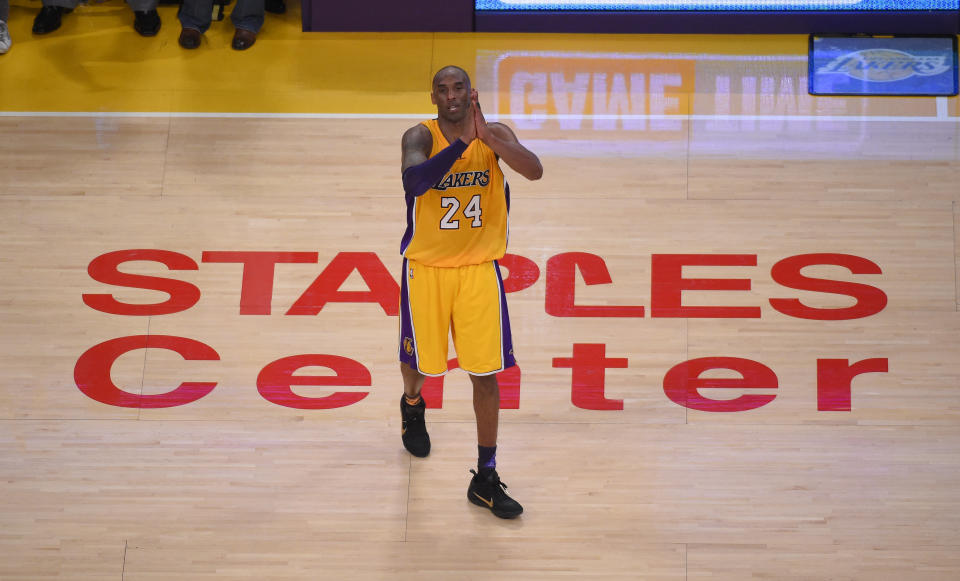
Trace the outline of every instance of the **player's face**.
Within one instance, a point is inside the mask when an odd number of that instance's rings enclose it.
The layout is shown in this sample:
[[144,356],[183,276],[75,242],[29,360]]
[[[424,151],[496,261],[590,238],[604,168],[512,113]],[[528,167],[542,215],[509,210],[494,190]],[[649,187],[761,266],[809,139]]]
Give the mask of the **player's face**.
[[469,112],[470,104],[470,83],[460,74],[452,73],[439,78],[433,89],[432,96],[433,103],[437,105],[438,116],[448,121],[458,122],[464,119]]

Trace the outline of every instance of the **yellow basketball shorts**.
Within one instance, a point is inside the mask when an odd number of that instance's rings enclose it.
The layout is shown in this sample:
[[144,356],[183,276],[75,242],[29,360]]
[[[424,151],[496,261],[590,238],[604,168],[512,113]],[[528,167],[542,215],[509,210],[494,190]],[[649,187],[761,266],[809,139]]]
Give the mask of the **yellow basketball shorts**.
[[399,359],[426,376],[444,375],[447,370],[449,336],[451,332],[460,368],[474,375],[490,375],[515,365],[509,319],[499,266],[495,261],[474,265],[455,267],[432,267],[404,258],[401,278]]

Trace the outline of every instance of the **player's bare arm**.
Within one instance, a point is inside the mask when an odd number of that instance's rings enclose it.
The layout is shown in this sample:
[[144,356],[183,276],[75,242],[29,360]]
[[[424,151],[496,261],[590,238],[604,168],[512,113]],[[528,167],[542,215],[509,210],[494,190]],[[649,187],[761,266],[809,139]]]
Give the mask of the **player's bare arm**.
[[478,102],[475,92],[473,106],[477,137],[487,145],[510,167],[529,180],[536,180],[541,178],[543,173],[542,165],[538,157],[522,145],[509,127],[500,123],[486,123]]
[[522,145],[508,126],[498,123],[487,124],[491,137],[483,141],[494,150],[507,165],[529,180],[536,180],[541,178],[543,174],[542,164],[537,156]]
[[402,172],[413,166],[420,164],[426,161],[431,153],[432,145],[432,137],[429,130],[420,123],[405,132],[402,137],[402,157],[401,170]]

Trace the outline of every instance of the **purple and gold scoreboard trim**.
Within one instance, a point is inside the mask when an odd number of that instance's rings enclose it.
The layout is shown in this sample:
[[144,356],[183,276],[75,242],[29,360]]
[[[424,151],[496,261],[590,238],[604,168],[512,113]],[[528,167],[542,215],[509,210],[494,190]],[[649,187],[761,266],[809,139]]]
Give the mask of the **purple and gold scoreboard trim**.
[[480,31],[603,32],[624,33],[822,33],[953,34],[960,31],[960,0],[635,0],[475,0],[475,30]]
[[588,11],[732,11],[744,12],[759,11],[765,12],[778,11],[897,11],[934,10],[955,11],[960,9],[960,0],[697,0],[693,1],[677,0],[510,0],[475,0],[475,8],[479,11],[498,10],[521,11],[561,11],[565,10]]
[[796,0],[766,1],[704,0],[685,2],[666,0],[651,0],[635,2],[533,2],[494,0],[369,0],[363,3],[308,0],[303,3],[303,26],[305,31],[532,32],[755,34],[813,34],[957,34],[960,30],[960,0]]

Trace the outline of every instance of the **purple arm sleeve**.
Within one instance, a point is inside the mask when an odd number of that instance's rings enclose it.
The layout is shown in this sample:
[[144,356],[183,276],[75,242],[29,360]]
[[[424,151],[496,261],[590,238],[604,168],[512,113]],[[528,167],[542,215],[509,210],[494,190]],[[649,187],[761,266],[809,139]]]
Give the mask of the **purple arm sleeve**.
[[422,163],[408,168],[402,173],[402,180],[405,193],[409,196],[420,196],[426,192],[444,176],[458,158],[466,149],[468,145],[462,139],[456,139],[453,143]]

